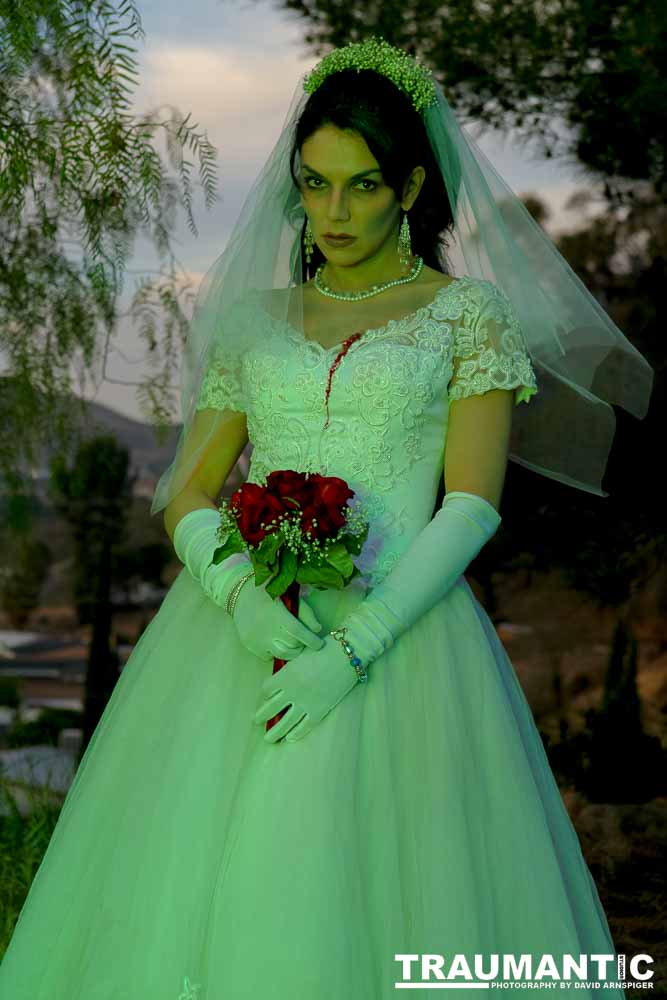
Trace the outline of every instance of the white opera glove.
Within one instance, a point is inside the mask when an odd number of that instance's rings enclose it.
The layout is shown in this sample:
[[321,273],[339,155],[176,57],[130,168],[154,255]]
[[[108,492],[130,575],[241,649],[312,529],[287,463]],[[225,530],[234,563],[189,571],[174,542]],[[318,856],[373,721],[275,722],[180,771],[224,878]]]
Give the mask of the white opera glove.
[[[271,660],[275,657],[288,660],[302,652],[306,647],[317,651],[325,642],[316,632],[321,630],[322,626],[314,612],[302,596],[299,601],[299,617],[293,616],[280,599],[273,599],[263,585],[257,587],[252,576],[242,587],[237,597],[232,616],[240,641],[252,653],[262,659]],[[177,523],[173,536],[173,543],[176,554],[212,601],[224,609],[233,586],[242,578],[252,572],[252,564],[246,552],[233,553],[217,565],[212,563],[214,551],[222,545],[217,535],[220,519],[217,511],[208,507],[191,510]]]
[[[413,541],[389,575],[337,627],[346,629],[344,637],[353,656],[349,656],[337,637],[328,634],[322,651],[313,653],[305,651],[263,682],[261,692],[262,698],[254,717],[255,724],[261,725],[284,709],[288,709],[283,718],[264,735],[265,742],[276,743],[284,737],[287,743],[302,739],[316,727],[364,677],[364,668],[392,646],[399,636],[446,594],[498,527],[502,518],[486,499],[473,494],[455,491],[446,495],[440,511]],[[356,669],[355,657],[361,661]]]
[[445,495],[441,508],[414,540],[386,578],[373,589],[339,626],[346,628],[345,639],[365,668],[391,647],[407,629],[444,597],[486,543],[496,532],[502,519],[491,503],[476,494],[453,490]]

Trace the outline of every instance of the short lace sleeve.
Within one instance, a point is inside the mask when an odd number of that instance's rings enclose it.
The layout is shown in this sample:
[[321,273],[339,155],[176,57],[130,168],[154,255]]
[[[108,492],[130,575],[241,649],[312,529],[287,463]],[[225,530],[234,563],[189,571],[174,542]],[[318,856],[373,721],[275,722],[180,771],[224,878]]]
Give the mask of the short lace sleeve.
[[471,318],[467,323],[463,319],[456,332],[453,355],[454,371],[448,387],[448,398],[453,400],[484,393],[492,389],[501,388],[507,389],[516,388],[515,403],[528,402],[538,389],[535,375],[512,304],[505,294],[490,281],[480,281],[481,292],[470,314]]
[[245,408],[243,400],[240,366],[239,360],[219,346],[213,350],[211,359],[199,392],[196,409],[214,408],[220,410],[232,410],[244,413]]

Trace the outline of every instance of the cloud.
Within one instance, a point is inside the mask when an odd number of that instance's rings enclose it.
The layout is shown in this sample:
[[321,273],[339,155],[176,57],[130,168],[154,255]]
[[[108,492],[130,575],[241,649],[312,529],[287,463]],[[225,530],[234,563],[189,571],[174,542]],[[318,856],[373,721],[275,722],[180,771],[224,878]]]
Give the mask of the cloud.
[[143,69],[143,83],[137,94],[137,105],[143,109],[159,104],[172,104],[184,111],[192,110],[192,119],[205,129],[211,142],[218,147],[227,162],[249,163],[266,154],[279,136],[291,100],[300,78],[314,60],[307,63],[282,40],[277,38],[276,43],[267,49],[226,44],[180,43],[172,39],[150,47],[146,53]]

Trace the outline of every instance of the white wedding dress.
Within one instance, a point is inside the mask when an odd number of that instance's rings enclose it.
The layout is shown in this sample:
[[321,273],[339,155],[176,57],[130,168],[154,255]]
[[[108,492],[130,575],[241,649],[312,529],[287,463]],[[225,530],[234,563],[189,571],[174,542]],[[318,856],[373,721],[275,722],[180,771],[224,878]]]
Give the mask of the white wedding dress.
[[[258,660],[241,645],[232,621],[183,569],[127,662],[75,778],[0,969],[1,1000],[392,1000],[403,973],[396,954],[442,954],[446,971],[454,957],[508,953],[533,959],[533,975],[541,957],[614,952],[607,921],[520,685],[499,637],[464,577],[369,668],[369,683],[359,684],[302,741],[268,744],[253,718],[271,662]],[[488,281],[463,277],[440,290],[426,307],[360,336],[341,359],[326,397],[328,375],[339,349],[323,347],[270,316],[252,294],[240,307],[239,319],[255,324],[257,346],[209,371],[198,404],[245,411],[253,450],[248,480],[260,484],[271,470],[315,471],[344,478],[372,513],[368,543],[356,561],[362,573],[344,591],[303,591],[326,629],[332,629],[391,568],[431,517],[441,477],[450,401],[503,386],[527,406],[538,385],[506,298]]]

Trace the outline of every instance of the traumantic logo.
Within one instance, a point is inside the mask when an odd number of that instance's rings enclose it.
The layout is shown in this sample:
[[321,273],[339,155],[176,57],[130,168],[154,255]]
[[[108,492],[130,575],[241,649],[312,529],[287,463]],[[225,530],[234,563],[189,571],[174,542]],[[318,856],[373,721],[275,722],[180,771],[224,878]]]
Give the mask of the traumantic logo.
[[653,963],[652,956],[645,954],[632,955],[628,960],[625,954],[562,955],[542,954],[536,964],[534,955],[528,954],[491,953],[487,955],[477,953],[473,956],[472,967],[465,954],[455,954],[446,969],[445,957],[438,954],[395,954],[394,959],[401,964],[401,978],[394,983],[395,989],[545,989],[557,990],[624,989],[628,987],[653,989],[653,971],[645,967]]

